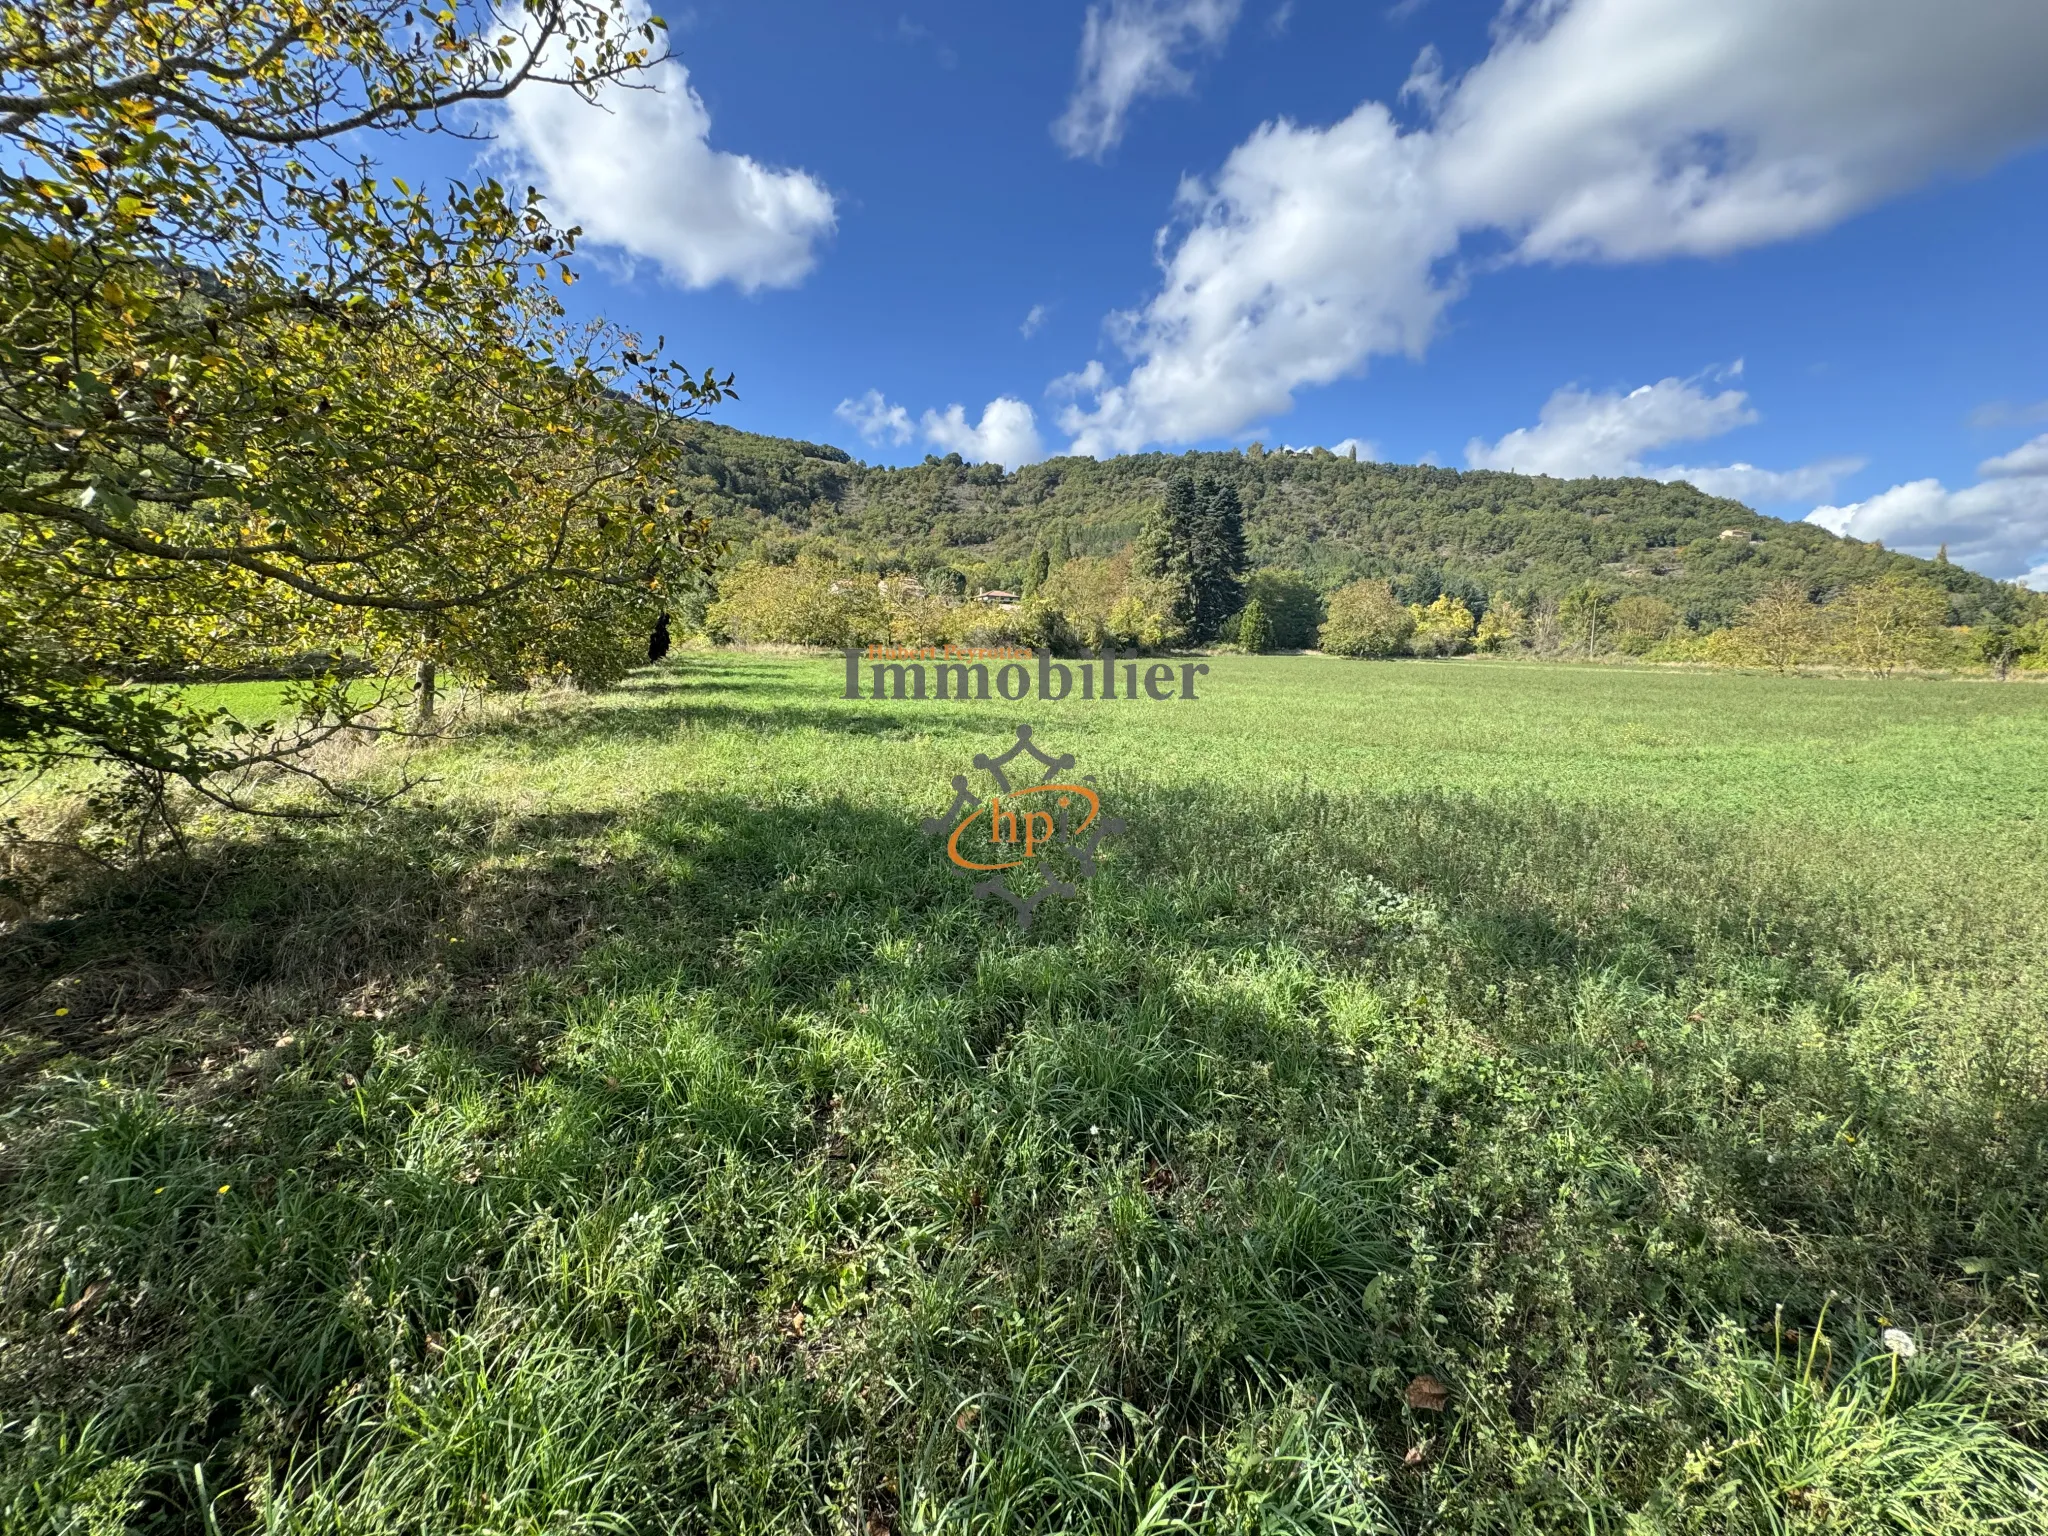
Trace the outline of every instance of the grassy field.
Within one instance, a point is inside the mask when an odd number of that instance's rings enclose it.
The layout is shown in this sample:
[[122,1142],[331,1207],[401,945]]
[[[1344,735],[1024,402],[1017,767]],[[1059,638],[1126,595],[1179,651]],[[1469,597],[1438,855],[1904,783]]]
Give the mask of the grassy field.
[[[1216,657],[1199,702],[1001,706],[842,701],[838,660],[692,652],[602,695],[494,703],[432,750],[362,749],[350,771],[428,777],[406,802],[350,824],[217,828],[143,872],[84,874],[0,945],[0,1530],[323,1532],[1678,1532],[2048,1531],[2048,687],[1494,664]],[[1025,719],[1129,825],[1078,900],[1049,902],[1025,934],[919,828]]]

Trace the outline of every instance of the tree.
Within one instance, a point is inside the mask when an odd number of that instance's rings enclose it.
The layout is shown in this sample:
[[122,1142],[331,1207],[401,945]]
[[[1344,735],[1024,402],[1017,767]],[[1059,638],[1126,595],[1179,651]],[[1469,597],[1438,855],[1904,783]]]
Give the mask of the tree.
[[1446,594],[1441,594],[1428,604],[1413,604],[1408,608],[1417,623],[1409,644],[1416,655],[1434,656],[1457,654],[1466,647],[1476,628],[1474,616],[1461,600]]
[[1846,661],[1881,677],[1889,677],[1898,666],[1926,660],[1948,612],[1948,596],[1943,590],[1900,573],[1852,588],[1832,605],[1840,651]]
[[2016,626],[1994,621],[1973,631],[1970,637],[1970,648],[1976,658],[1988,666],[1999,680],[2006,680],[2014,667],[2039,656],[2048,655],[2048,620]]
[[1194,551],[1202,513],[1196,484],[1192,477],[1180,474],[1168,482],[1162,502],[1141,528],[1132,548],[1134,572],[1159,584],[1166,601],[1166,616],[1180,630],[1190,631],[1196,616],[1196,594],[1194,572]]
[[1475,632],[1475,644],[1481,652],[1496,653],[1524,637],[1527,626],[1527,614],[1503,593],[1496,593],[1492,599]]
[[[596,678],[630,664],[670,581],[705,562],[707,525],[653,492],[678,448],[668,422],[722,399],[731,381],[685,374],[623,332],[566,322],[552,283],[567,280],[576,231],[554,228],[537,201],[485,181],[432,198],[351,159],[370,134],[439,125],[442,113],[553,78],[587,94],[650,63],[661,34],[621,0],[536,0],[509,31],[485,9],[408,10],[399,0],[13,0],[0,15],[0,253],[0,760],[17,765],[81,756],[208,786],[237,767],[295,764],[308,734],[232,735],[221,716],[124,686],[124,678],[256,664],[323,647],[383,671],[414,662],[429,701],[437,663],[495,672],[534,665]],[[301,706],[333,728],[365,707],[338,671],[307,687]]]
[[1622,597],[1615,603],[1611,617],[1612,630],[1619,648],[1632,655],[1641,655],[1670,636],[1679,623],[1678,611],[1663,599],[1646,595],[1635,594]]
[[1240,610],[1244,600],[1242,579],[1246,564],[1242,509],[1234,486],[1227,480],[1179,475],[1170,480],[1162,504],[1141,530],[1135,547],[1140,571],[1173,587],[1172,617],[1196,642],[1216,638],[1225,620]]
[[1044,584],[1050,574],[1051,564],[1050,551],[1042,544],[1034,551],[1023,587],[1023,595],[1027,597],[1035,595]]
[[1416,630],[1415,615],[1395,598],[1386,581],[1357,581],[1332,593],[1327,600],[1327,616],[1321,629],[1320,646],[1325,652],[1344,656],[1377,657],[1398,654]]
[[[719,598],[707,608],[706,627],[714,634],[750,643],[780,643],[827,647],[859,646],[892,638],[881,588],[872,578],[806,557],[787,565],[749,562],[728,573],[720,583]],[[925,644],[935,637],[921,634],[914,637]]]
[[1614,596],[1595,585],[1584,584],[1570,591],[1559,606],[1558,617],[1565,634],[1573,644],[1582,644],[1589,658],[1595,654],[1610,611],[1615,601]]
[[1789,581],[1778,583],[1746,605],[1740,616],[1738,653],[1785,672],[1820,655],[1825,645],[1825,624],[1822,611],[1812,601],[1803,583]]
[[1323,618],[1322,598],[1315,585],[1299,571],[1281,568],[1266,568],[1254,572],[1246,583],[1247,599],[1260,602],[1271,631],[1270,648],[1280,650],[1306,649],[1313,646]]
[[1205,479],[1201,486],[1200,513],[1191,564],[1196,609],[1191,633],[1198,639],[1213,639],[1221,630],[1224,621],[1241,609],[1245,600],[1243,578],[1247,563],[1242,507],[1234,484],[1227,479]]
[[1253,653],[1264,653],[1272,648],[1272,629],[1261,600],[1254,596],[1247,602],[1238,619],[1237,641],[1243,650]]

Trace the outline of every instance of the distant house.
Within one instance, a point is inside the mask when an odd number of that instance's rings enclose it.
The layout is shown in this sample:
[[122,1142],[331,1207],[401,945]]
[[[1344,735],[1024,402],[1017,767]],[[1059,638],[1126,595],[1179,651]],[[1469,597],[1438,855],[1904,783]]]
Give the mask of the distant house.
[[1734,528],[1721,530],[1718,536],[1721,540],[1741,539],[1747,542],[1752,538],[1749,530]]
[[996,589],[982,590],[976,594],[979,601],[991,604],[1012,604],[1018,602],[1018,593]]

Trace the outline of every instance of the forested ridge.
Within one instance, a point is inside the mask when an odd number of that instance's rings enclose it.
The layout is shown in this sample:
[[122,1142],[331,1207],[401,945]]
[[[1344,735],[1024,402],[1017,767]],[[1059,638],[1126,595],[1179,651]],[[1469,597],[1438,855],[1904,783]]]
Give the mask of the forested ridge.
[[1793,579],[1820,596],[1897,572],[1932,580],[1951,593],[1952,622],[2018,621],[2048,607],[2038,596],[1949,564],[1902,555],[1807,524],[1786,522],[1685,485],[1638,479],[1567,479],[1355,461],[1321,452],[1148,453],[1111,459],[1057,458],[1010,472],[949,457],[898,469],[869,467],[838,448],[696,423],[689,428],[680,487],[731,544],[732,556],[780,559],[807,550],[885,574],[957,570],[974,586],[1020,589],[1035,550],[1049,545],[1072,555],[1108,555],[1129,544],[1176,474],[1215,475],[1237,487],[1253,567],[1297,568],[1325,592],[1361,578],[1386,578],[1410,601],[1448,591],[1481,605],[1496,591],[1555,601],[1590,580],[1615,593],[1660,596],[1697,628],[1718,628],[1766,588]]

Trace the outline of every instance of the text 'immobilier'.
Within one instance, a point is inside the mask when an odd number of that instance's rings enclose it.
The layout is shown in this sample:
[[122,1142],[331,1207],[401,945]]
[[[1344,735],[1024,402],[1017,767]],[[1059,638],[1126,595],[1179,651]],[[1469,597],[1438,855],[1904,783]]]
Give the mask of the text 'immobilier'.
[[1050,651],[1003,647],[978,648],[952,646],[899,648],[879,646],[844,650],[846,667],[844,699],[861,699],[863,661],[869,662],[870,690],[866,696],[878,699],[984,699],[1061,701],[1075,694],[1083,701],[1148,698],[1157,701],[1197,698],[1195,679],[1210,672],[1207,663],[1147,661],[1109,649],[1067,663],[1054,661]]

